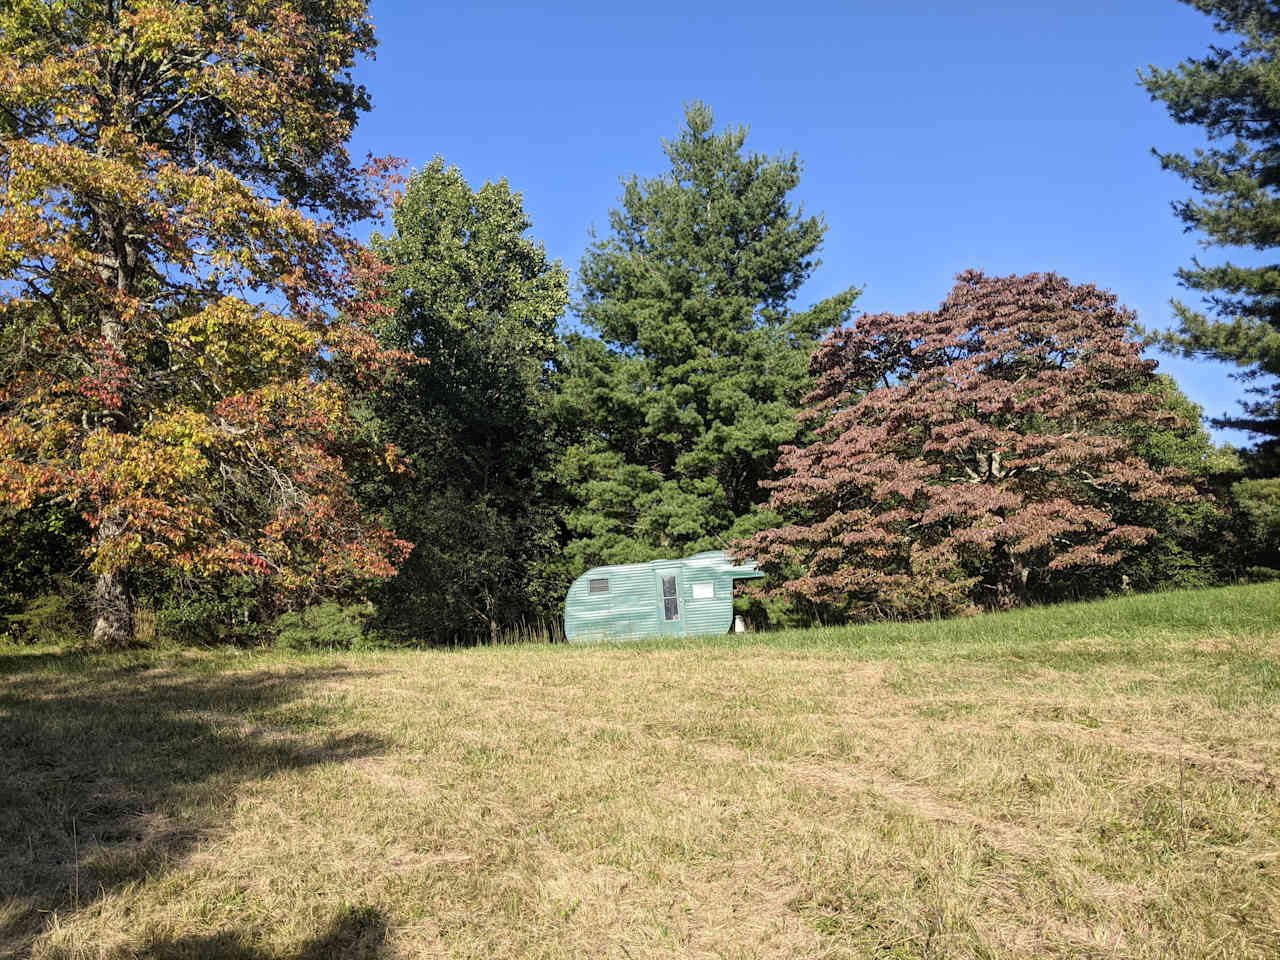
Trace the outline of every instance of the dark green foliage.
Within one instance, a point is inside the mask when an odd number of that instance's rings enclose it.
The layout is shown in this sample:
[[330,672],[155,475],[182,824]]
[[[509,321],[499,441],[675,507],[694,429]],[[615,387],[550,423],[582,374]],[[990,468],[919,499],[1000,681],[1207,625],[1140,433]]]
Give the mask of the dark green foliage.
[[1230,489],[1234,500],[1236,517],[1243,533],[1242,539],[1248,548],[1240,559],[1246,566],[1244,574],[1250,580],[1263,580],[1280,578],[1280,478],[1241,480]]
[[84,568],[88,565],[81,553],[89,538],[88,526],[68,505],[45,502],[24,511],[0,508],[0,538],[5,554],[0,563],[0,616],[20,611],[30,599],[53,590],[56,581],[60,584],[57,593],[64,593],[66,585],[84,577]]
[[[1246,545],[1233,521],[1230,487],[1243,470],[1239,456],[1232,450],[1215,446],[1203,425],[1203,411],[1184,394],[1170,376],[1160,374],[1153,389],[1161,397],[1162,407],[1177,418],[1174,424],[1140,432],[1141,442],[1136,449],[1137,456],[1156,469],[1173,468],[1191,479],[1205,496],[1191,501],[1143,503],[1126,498],[1115,504],[1116,515],[1125,523],[1153,528],[1158,532],[1146,545],[1133,551],[1115,570],[1132,589],[1146,590],[1209,586],[1231,581],[1239,574],[1241,551]],[[1100,596],[1114,587],[1114,574],[1104,584],[1080,583],[1071,591],[1070,598]]]
[[493,639],[505,629],[534,620],[557,607],[563,590],[558,564],[558,524],[549,489],[553,439],[548,428],[549,366],[559,348],[555,327],[567,300],[567,273],[526,233],[531,228],[520,197],[503,180],[472,191],[458,169],[437,159],[413,176],[394,214],[394,234],[374,239],[374,250],[391,271],[387,288],[394,314],[378,333],[385,346],[411,351],[428,361],[376,404],[377,429],[406,453],[412,470],[390,485],[368,486],[368,496],[389,510],[396,533],[417,545],[396,578],[377,590],[376,631],[398,642],[451,643]]
[[285,649],[302,650],[337,650],[358,649],[378,645],[368,637],[367,626],[374,611],[369,604],[345,605],[334,602],[326,602],[295,613],[285,613],[275,623],[276,645]]
[[[1187,230],[1201,233],[1204,245],[1252,248],[1271,258],[1280,242],[1280,16],[1280,9],[1262,0],[1182,0],[1214,18],[1215,30],[1231,35],[1232,45],[1212,47],[1203,58],[1186,60],[1170,70],[1151,67],[1139,76],[1154,100],[1163,101],[1177,123],[1202,126],[1213,146],[1188,155],[1156,152],[1163,166],[1189,182],[1199,196],[1173,205]],[[1238,364],[1253,396],[1238,416],[1221,416],[1215,425],[1249,430],[1263,438],[1257,453],[1260,467],[1274,473],[1280,445],[1280,317],[1280,262],[1245,267],[1231,262],[1208,266],[1197,261],[1177,273],[1185,287],[1203,293],[1207,314],[1176,301],[1174,306],[1181,328],[1163,338],[1165,346],[1189,356],[1205,356]]]
[[[3,586],[0,609],[0,637],[21,643],[42,643],[72,646],[83,640],[89,621],[90,590],[83,553],[89,535],[83,520],[67,508],[52,503],[0,519],[0,536],[8,549],[9,563],[0,565],[0,582]],[[261,578],[239,577],[204,579],[153,572],[136,580],[137,595],[148,599],[136,612],[145,619],[155,618],[152,636],[134,638],[144,645],[156,641],[186,645],[234,644],[246,647],[267,642],[274,636],[273,622],[279,611]]]
[[89,622],[87,588],[67,578],[59,578],[49,584],[49,590],[27,598],[19,612],[9,614],[0,621],[0,638],[16,644],[30,644],[70,646],[83,641]]
[[581,265],[580,319],[597,337],[571,335],[558,392],[558,419],[578,435],[561,460],[561,480],[572,493],[567,558],[576,573],[596,563],[633,562],[715,548],[772,521],[754,514],[763,497],[758,482],[772,473],[779,446],[797,439],[796,407],[809,388],[807,359],[821,332],[845,319],[858,291],[852,288],[801,313],[789,308],[799,287],[812,273],[825,227],[820,217],[805,217],[787,201],[801,174],[798,158],[744,153],[745,127],[714,133],[712,110],[697,102],[688,108],[680,137],[663,145],[672,169],[658,178],[625,180],[621,208],[610,212],[610,235],[593,243]]
[[170,579],[147,584],[143,594],[151,597],[156,609],[156,628],[158,637],[164,641],[184,645],[232,644],[239,646],[253,646],[268,643],[275,635],[274,619],[279,612],[268,586],[261,578],[241,577],[214,580]]

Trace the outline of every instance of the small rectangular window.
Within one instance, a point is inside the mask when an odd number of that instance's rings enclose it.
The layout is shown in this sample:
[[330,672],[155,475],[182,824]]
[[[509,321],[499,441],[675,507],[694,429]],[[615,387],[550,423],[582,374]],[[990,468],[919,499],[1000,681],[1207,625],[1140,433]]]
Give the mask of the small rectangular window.
[[589,594],[601,594],[609,592],[609,580],[606,578],[593,578],[589,580]]
[[679,620],[679,607],[676,595],[676,578],[672,576],[663,576],[662,581],[662,590],[664,605],[664,616],[667,621]]
[[692,599],[706,599],[714,597],[714,584],[710,582],[694,583],[692,586]]

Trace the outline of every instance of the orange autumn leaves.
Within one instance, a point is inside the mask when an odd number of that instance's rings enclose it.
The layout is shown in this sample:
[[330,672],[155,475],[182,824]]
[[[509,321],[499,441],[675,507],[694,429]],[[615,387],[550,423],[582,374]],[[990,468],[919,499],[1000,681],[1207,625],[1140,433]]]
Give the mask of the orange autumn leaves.
[[364,442],[353,396],[329,372],[338,363],[369,390],[396,374],[409,358],[380,348],[370,329],[381,313],[378,269],[345,229],[374,211],[387,163],[353,164],[344,146],[368,96],[350,80],[350,66],[374,45],[364,2],[235,3],[7,4],[0,24],[0,375],[0,500],[22,509],[44,499],[72,502],[96,532],[87,554],[100,577],[150,566],[206,576],[260,574],[290,603],[357,589],[362,582],[390,575],[410,548],[355,501],[352,469],[397,467],[396,451]]

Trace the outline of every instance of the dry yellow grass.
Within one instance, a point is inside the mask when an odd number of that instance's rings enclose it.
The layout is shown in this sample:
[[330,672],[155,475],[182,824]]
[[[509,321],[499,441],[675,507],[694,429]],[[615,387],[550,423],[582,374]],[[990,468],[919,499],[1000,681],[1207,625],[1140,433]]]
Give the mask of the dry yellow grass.
[[1280,957],[1280,662],[1279,590],[1216,591],[1216,604],[1239,604],[1241,617],[1143,625],[1130,614],[1070,616],[1034,635],[997,618],[947,637],[849,631],[750,640],[611,648],[517,647],[463,651],[311,657],[214,653],[75,661],[21,651],[0,658],[0,838],[0,955],[46,958],[599,957],[1100,957]]

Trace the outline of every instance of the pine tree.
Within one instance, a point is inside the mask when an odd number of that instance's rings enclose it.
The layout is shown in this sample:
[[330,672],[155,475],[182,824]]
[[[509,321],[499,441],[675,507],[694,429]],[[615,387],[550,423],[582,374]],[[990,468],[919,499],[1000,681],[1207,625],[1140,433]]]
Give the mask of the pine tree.
[[581,432],[561,461],[562,480],[576,497],[568,516],[570,561],[578,570],[599,562],[629,562],[720,546],[762,521],[752,515],[764,497],[758,482],[772,473],[779,445],[796,440],[795,408],[809,388],[807,358],[824,330],[844,320],[858,292],[852,288],[803,312],[790,309],[798,290],[815,268],[825,223],[792,207],[787,195],[798,185],[801,167],[795,155],[771,158],[743,151],[748,131],[741,127],[714,133],[712,110],[696,102],[686,109],[685,127],[677,139],[663,143],[671,171],[654,179],[627,178],[619,209],[611,211],[609,235],[591,246],[581,265],[579,318],[597,337],[570,336],[559,392],[561,421]]
[[[1200,125],[1215,145],[1188,155],[1155,151],[1163,167],[1188,181],[1200,196],[1175,203],[1175,211],[1188,230],[1202,233],[1204,245],[1246,247],[1269,254],[1280,244],[1280,10],[1264,0],[1182,0],[1214,18],[1215,30],[1234,35],[1231,46],[1212,46],[1205,57],[1183,61],[1171,70],[1151,66],[1139,76],[1154,100],[1163,101],[1177,123]],[[1189,356],[1201,356],[1231,362],[1245,369],[1237,376],[1251,384],[1252,400],[1242,403],[1242,414],[1215,418],[1214,425],[1248,430],[1263,438],[1258,452],[1264,459],[1280,452],[1280,324],[1280,262],[1248,267],[1229,262],[1208,266],[1197,261],[1178,271],[1179,280],[1189,289],[1203,293],[1207,313],[1174,301],[1180,329],[1162,338],[1166,347]]]

